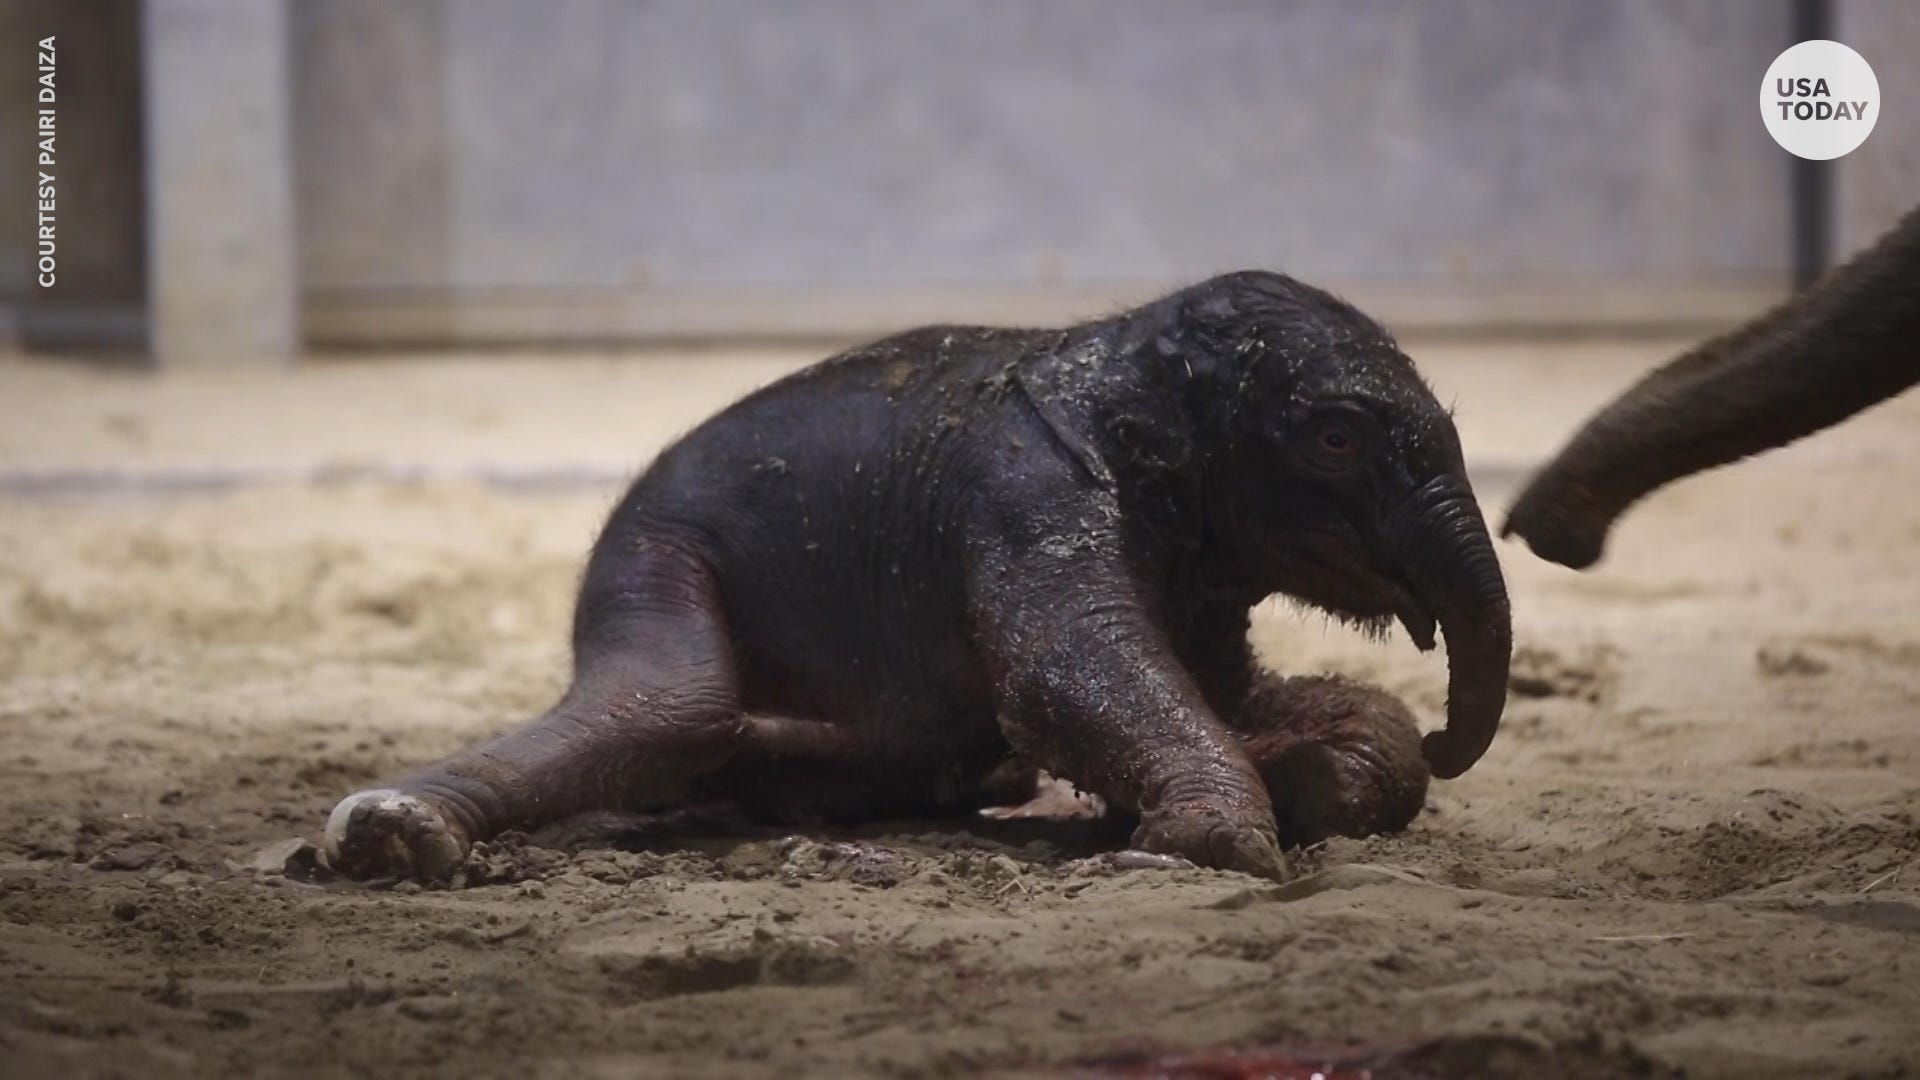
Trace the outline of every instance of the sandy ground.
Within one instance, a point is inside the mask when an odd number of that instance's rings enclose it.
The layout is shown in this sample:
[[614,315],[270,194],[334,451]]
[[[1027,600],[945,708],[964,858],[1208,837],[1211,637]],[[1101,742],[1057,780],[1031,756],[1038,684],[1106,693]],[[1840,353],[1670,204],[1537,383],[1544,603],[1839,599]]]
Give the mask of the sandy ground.
[[[1629,520],[1600,571],[1576,576],[1503,544],[1522,646],[1505,731],[1490,756],[1401,837],[1333,843],[1296,855],[1301,881],[1279,888],[1232,874],[1114,867],[1082,830],[897,822],[850,835],[576,836],[571,850],[508,843],[469,860],[464,889],[365,888],[278,868],[341,794],[541,709],[561,687],[571,584],[620,476],[728,397],[794,364],[790,354],[712,354],[651,360],[498,358],[316,365],[295,375],[146,377],[4,360],[0,367],[0,1052],[5,1075],[787,1075],[1035,1073],[1109,1055],[1226,1046],[1425,1048],[1420,1068],[1456,1075],[1901,1075],[1920,1069],[1920,397],[1893,403],[1802,447],[1670,489]],[[1414,348],[1459,419],[1490,515],[1576,419],[1674,342]],[[1398,639],[1374,644],[1277,604],[1256,625],[1263,652],[1285,671],[1334,669],[1381,681],[1436,719],[1445,664]]]

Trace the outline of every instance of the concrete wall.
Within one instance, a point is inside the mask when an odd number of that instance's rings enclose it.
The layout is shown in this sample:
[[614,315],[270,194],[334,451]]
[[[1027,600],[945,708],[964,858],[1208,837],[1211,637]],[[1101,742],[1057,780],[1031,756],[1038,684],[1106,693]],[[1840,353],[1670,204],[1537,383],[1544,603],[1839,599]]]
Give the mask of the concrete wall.
[[1890,3],[1885,0],[1840,0],[1834,8],[1834,35],[1860,52],[1873,68],[1881,91],[1882,115],[1868,139],[1848,156],[1831,163],[1834,223],[1833,254],[1837,261],[1870,243],[1904,213],[1920,205],[1920,58],[1920,3]]
[[149,242],[146,255],[152,280],[149,315],[153,354],[164,365],[218,365],[290,361],[300,348],[298,265],[290,169],[288,25],[285,0],[145,0],[142,28],[149,77],[144,102],[150,142],[145,173]]
[[912,319],[969,310],[966,298],[1095,300],[1242,265],[1277,266],[1432,315],[1505,309],[1509,315],[1745,309],[1779,289],[1788,264],[1787,164],[1756,118],[1755,87],[1789,34],[1786,3],[1736,0],[1379,0],[1362,4],[1129,0],[660,0],[306,1],[294,9],[296,147],[303,276],[319,336],[436,334],[613,336]]
[[[1709,321],[1741,317],[1783,292],[1792,262],[1791,159],[1767,138],[1753,101],[1764,68],[1792,36],[1789,0],[1189,0],[97,0],[0,0],[0,37],[26,43],[52,26],[62,35],[62,287],[31,289],[31,217],[0,213],[0,339],[14,325],[134,328],[150,291],[181,357],[287,351],[297,332],[320,344],[863,334],[936,319],[1031,320],[1089,312],[1232,266],[1277,266],[1342,290],[1404,326]],[[1865,147],[1823,170],[1833,194],[1835,255],[1869,241],[1920,194],[1920,4],[1833,0],[1835,32],[1876,63],[1884,115]],[[32,122],[30,49],[0,62],[0,122]],[[30,207],[30,157],[0,153],[0,195]],[[146,263],[175,267],[149,290]]]

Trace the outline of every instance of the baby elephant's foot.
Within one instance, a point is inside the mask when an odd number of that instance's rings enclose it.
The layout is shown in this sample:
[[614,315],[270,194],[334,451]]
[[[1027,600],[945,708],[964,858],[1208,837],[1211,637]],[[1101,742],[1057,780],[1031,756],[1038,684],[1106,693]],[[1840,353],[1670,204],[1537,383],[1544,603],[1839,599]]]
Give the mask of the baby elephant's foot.
[[1206,804],[1185,804],[1160,808],[1144,814],[1132,840],[1132,846],[1145,851],[1182,856],[1200,866],[1237,871],[1284,882],[1289,876],[1288,866],[1270,822],[1243,815],[1233,815]]
[[1361,837],[1404,830],[1423,808],[1430,777],[1415,719],[1398,699],[1378,688],[1335,677],[1286,679],[1286,718],[1277,725],[1242,737],[1270,792],[1281,837],[1289,846],[1309,844],[1334,836]]
[[408,878],[429,881],[446,881],[462,863],[469,845],[466,839],[447,817],[423,800],[390,788],[360,791],[342,800],[331,813],[324,831],[324,850],[333,869],[357,879]]

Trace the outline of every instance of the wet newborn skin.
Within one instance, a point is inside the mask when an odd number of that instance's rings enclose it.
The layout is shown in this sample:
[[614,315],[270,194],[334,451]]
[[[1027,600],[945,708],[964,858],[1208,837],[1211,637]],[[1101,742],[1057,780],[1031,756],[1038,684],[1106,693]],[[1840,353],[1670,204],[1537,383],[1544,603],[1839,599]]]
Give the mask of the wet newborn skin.
[[[616,507],[591,554],[577,603],[572,686],[550,711],[515,731],[341,802],[327,826],[327,852],[336,866],[357,876],[447,877],[473,842],[597,809],[641,810],[723,799],[770,820],[856,819],[962,811],[1029,798],[1042,768],[1136,819],[1135,847],[1270,877],[1284,876],[1283,843],[1403,828],[1420,809],[1430,775],[1457,777],[1489,748],[1504,705],[1511,638],[1508,598],[1451,420],[1389,334],[1353,307],[1282,275],[1249,271],[1214,278],[1112,318],[1051,331],[931,326],[825,360],[736,403],[663,452]],[[1405,706],[1380,689],[1314,675],[1284,678],[1261,667],[1248,642],[1249,608],[1277,593],[1381,630],[1397,619],[1423,649],[1444,633],[1450,669],[1447,727],[1422,738]]]

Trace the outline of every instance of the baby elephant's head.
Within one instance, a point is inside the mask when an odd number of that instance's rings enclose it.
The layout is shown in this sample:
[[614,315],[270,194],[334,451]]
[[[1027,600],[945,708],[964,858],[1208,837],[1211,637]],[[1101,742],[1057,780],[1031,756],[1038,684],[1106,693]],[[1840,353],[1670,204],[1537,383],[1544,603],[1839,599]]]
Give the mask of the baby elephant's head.
[[1432,649],[1436,625],[1446,640],[1450,670],[1447,727],[1426,737],[1424,751],[1434,775],[1451,779],[1479,760],[1494,737],[1505,701],[1511,646],[1511,615],[1504,581],[1485,523],[1467,478],[1458,436],[1449,415],[1386,331],[1350,305],[1279,274],[1248,272],[1219,277],[1187,292],[1177,318],[1180,328],[1162,347],[1184,351],[1212,371],[1213,420],[1223,443],[1207,465],[1211,527],[1225,530],[1262,591],[1283,593],[1355,622],[1382,628],[1396,617],[1421,649]]

